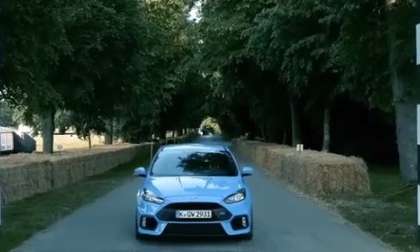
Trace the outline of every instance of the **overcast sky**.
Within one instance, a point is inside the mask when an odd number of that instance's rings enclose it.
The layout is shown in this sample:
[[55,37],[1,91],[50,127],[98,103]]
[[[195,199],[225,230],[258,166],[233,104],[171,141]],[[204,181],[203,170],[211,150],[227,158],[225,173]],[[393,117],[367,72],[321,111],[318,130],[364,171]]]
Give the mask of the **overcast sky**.
[[191,21],[199,22],[201,18],[201,5],[202,5],[201,1],[196,1],[189,14],[188,20]]

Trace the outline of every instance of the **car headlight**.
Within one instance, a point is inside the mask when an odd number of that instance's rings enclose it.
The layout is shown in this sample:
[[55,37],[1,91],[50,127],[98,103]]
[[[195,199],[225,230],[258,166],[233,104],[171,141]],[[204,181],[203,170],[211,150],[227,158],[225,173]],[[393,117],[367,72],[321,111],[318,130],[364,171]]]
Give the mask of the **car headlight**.
[[147,190],[143,190],[140,195],[143,200],[149,202],[158,204],[162,204],[164,201],[164,199],[155,195],[151,192]]
[[246,194],[245,189],[242,189],[237,192],[227,197],[226,197],[224,201],[229,204],[234,203],[236,203],[244,200],[246,196]]

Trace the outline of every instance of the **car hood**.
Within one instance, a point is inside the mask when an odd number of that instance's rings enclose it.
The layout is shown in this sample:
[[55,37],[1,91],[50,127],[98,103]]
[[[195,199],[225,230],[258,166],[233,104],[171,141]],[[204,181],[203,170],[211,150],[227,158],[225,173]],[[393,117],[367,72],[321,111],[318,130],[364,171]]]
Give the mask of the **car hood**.
[[165,198],[183,196],[202,196],[221,197],[223,198],[243,188],[242,179],[239,177],[197,177],[180,176],[176,177],[149,177],[146,181],[144,187],[159,196]]

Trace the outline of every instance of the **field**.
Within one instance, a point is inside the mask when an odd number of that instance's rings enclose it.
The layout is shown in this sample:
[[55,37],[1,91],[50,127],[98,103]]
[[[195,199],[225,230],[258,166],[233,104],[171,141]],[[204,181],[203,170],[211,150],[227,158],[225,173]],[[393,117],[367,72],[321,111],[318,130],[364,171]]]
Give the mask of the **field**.
[[[76,134],[72,135],[68,134],[66,135],[54,135],[54,151],[61,151],[65,150],[74,149],[88,148],[89,146],[88,141],[86,140],[80,139]],[[104,145],[104,137],[102,136],[96,135],[92,135],[92,146],[97,146]],[[43,145],[42,137],[38,136],[36,138],[35,136],[36,144],[36,151],[38,152],[42,152],[42,143]]]

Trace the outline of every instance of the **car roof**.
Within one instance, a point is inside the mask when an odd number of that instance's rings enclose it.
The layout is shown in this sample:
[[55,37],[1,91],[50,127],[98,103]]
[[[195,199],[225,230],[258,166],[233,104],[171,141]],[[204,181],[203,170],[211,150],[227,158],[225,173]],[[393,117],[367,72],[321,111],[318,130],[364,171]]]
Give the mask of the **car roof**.
[[172,145],[167,145],[162,147],[160,151],[189,151],[208,152],[217,152],[226,151],[228,150],[225,146],[221,145],[214,145],[194,144],[174,144]]

